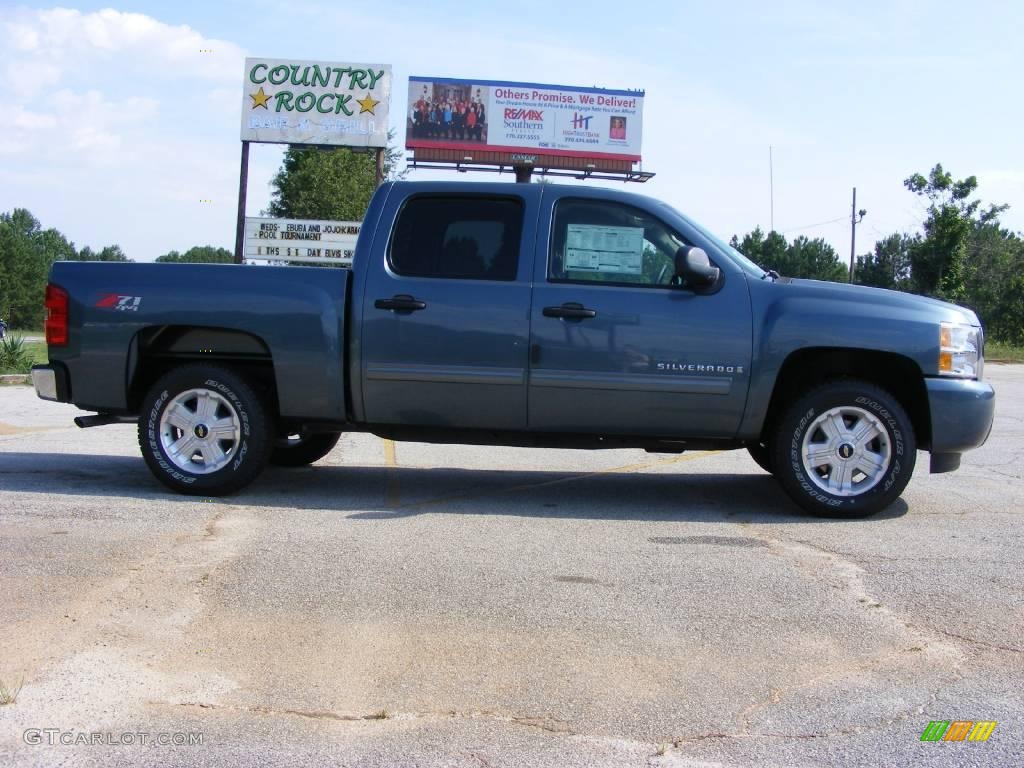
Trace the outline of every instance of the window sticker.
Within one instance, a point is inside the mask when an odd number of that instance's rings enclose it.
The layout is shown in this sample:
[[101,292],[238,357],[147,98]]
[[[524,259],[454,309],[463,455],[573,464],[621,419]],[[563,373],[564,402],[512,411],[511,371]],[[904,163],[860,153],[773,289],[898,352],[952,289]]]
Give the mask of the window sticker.
[[640,275],[642,271],[643,257],[643,243],[644,227],[617,227],[576,224],[569,224],[567,230],[565,269],[572,271],[583,271],[608,274],[623,274]]

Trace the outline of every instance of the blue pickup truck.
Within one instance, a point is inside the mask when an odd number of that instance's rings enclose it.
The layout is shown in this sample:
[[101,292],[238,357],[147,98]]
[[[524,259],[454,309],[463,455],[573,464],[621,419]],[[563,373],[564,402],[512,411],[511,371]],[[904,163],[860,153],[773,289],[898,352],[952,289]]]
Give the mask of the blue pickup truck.
[[955,470],[963,452],[985,442],[993,421],[994,391],[983,379],[983,332],[973,311],[939,301],[882,290],[780,277],[764,270],[665,203],[615,190],[553,185],[397,181],[380,186],[369,205],[350,269],[200,265],[56,263],[46,294],[49,363],[32,369],[38,395],[97,413],[75,419],[80,426],[136,421],[141,454],[157,479],[177,492],[208,495],[233,493],[254,479],[268,462],[294,466],[311,463],[331,451],[343,431],[364,431],[395,440],[586,449],[641,448],[651,452],[745,448],[804,510],[828,517],[860,517],[882,509],[900,496],[914,469],[918,449],[930,451],[932,473]]

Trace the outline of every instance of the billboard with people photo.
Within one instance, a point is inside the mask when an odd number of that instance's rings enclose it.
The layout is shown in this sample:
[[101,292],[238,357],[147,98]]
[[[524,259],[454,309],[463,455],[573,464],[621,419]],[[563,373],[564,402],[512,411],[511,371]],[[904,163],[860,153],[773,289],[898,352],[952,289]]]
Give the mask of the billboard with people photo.
[[640,162],[644,92],[554,85],[412,76],[409,81],[406,144],[407,149],[428,148],[463,150],[483,149],[498,152],[528,152],[532,154],[613,159]]

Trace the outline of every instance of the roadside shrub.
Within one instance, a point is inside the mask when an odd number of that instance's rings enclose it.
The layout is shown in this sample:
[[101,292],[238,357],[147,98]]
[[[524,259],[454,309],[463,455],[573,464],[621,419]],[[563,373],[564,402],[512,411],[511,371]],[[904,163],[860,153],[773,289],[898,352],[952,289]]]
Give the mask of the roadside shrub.
[[32,355],[26,347],[24,336],[9,335],[0,340],[0,373],[29,373],[33,362]]

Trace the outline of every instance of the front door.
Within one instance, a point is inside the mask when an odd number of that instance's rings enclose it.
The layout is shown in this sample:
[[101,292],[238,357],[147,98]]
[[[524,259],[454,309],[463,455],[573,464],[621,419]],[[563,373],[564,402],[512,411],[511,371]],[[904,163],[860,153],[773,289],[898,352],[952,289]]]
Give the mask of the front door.
[[521,255],[527,198],[513,194],[492,197],[427,194],[407,198],[399,210],[394,211],[390,242],[374,244],[363,301],[361,386],[366,419],[368,423],[479,429],[525,429],[526,420],[526,378],[528,363],[528,316],[530,300],[529,258]]
[[529,428],[550,431],[673,437],[731,437],[738,429],[747,393],[751,355],[751,309],[745,278],[739,271],[725,271],[714,291],[704,292],[673,284],[675,251],[681,246],[694,244],[654,214],[626,204],[582,197],[560,199],[555,205],[547,262],[538,254],[531,321],[531,362],[529,392]]

